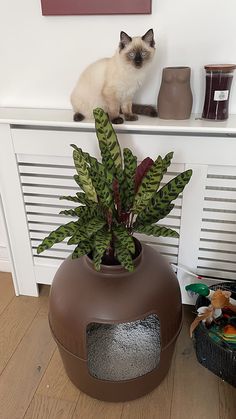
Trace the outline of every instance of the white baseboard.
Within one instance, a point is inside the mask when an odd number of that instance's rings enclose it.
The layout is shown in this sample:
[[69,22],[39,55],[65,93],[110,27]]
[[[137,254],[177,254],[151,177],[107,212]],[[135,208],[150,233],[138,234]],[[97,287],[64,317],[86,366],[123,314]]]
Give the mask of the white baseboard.
[[0,272],[11,272],[12,268],[11,270],[11,265],[9,261],[5,259],[0,259]]
[[0,244],[0,271],[5,272],[11,272],[11,265],[8,258],[8,252],[6,247]]

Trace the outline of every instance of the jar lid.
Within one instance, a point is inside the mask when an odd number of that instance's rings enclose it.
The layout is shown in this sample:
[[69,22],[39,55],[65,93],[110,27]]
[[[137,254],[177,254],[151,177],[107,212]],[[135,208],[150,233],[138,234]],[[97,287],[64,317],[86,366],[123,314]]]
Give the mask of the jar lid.
[[206,65],[203,67],[207,70],[214,71],[220,71],[227,72],[234,71],[236,69],[236,65],[234,64],[208,64],[210,65]]

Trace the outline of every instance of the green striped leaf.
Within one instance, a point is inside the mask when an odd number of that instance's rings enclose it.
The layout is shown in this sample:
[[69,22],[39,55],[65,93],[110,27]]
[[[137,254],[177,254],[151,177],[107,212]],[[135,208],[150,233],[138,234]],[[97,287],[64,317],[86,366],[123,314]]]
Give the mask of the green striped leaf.
[[80,192],[76,193],[76,196],[62,196],[58,198],[61,200],[66,200],[83,204],[84,205],[90,205],[94,203],[94,201],[89,200],[83,192]]
[[137,157],[133,155],[131,151],[127,148],[126,147],[123,151],[124,161],[124,178],[123,182],[121,186],[121,189],[123,193],[123,198],[122,202],[123,204],[123,208],[126,210],[130,209],[133,203],[135,191],[135,177],[137,165]]
[[100,108],[96,108],[93,112],[95,121],[96,132],[102,157],[102,160],[106,167],[108,171],[113,171],[113,164],[117,170],[118,168],[118,174],[117,178],[119,179],[119,173],[121,173],[122,165],[122,159],[121,152],[118,140],[114,129],[111,123],[107,114]]
[[92,218],[85,226],[85,230],[88,237],[92,236],[95,233],[106,225],[106,221],[99,218]]
[[115,208],[114,207],[112,188],[112,181],[113,177],[111,175],[110,179],[106,170],[103,164],[100,163],[96,160],[91,163],[90,170],[90,175],[92,179],[95,189],[96,189],[99,200],[104,207],[111,209]]
[[170,204],[163,208],[159,206],[157,207],[148,207],[146,210],[139,214],[134,224],[134,228],[135,227],[141,224],[142,225],[151,224],[155,223],[164,218],[171,212],[174,207],[174,204]]
[[175,231],[169,228],[163,227],[165,226],[151,225],[144,225],[142,226],[140,225],[134,229],[135,232],[143,234],[152,235],[156,237],[162,236],[165,237],[173,237],[178,238],[179,236],[179,234]]
[[129,250],[133,255],[135,252],[135,246],[133,237],[130,235],[124,225],[118,225],[113,227],[113,232],[115,236],[122,244],[122,246]]
[[74,150],[73,153],[74,164],[78,174],[78,177],[76,177],[76,181],[87,196],[91,201],[96,202],[97,202],[97,195],[91,179],[89,173],[88,167],[86,161],[83,156],[82,152],[78,150]]
[[131,272],[132,271],[134,270],[134,266],[133,261],[131,255],[129,251],[126,247],[123,246],[121,242],[116,240],[115,243],[115,255],[118,260],[124,268]]
[[94,247],[93,256],[94,266],[97,271],[99,271],[101,266],[102,259],[106,250],[109,248],[112,237],[112,233],[104,229],[100,229],[102,230],[97,231],[94,237]]
[[71,209],[67,210],[64,210],[60,211],[59,215],[60,213],[60,215],[64,215],[68,216],[77,217],[76,211]]
[[171,152],[167,154],[164,158],[162,162],[162,174],[164,175],[167,171],[167,170],[171,163],[171,161],[173,157],[173,152]]
[[78,223],[78,228],[74,233],[70,239],[69,239],[67,243],[68,245],[72,245],[80,243],[80,242],[88,239],[85,228],[84,227],[81,223]]
[[77,230],[78,226],[77,222],[70,222],[70,223],[63,225],[59,227],[54,231],[49,234],[42,242],[38,247],[37,250],[37,254],[39,254],[44,251],[50,248],[55,244],[61,242],[67,237],[69,237],[74,234],[75,231]]
[[92,248],[91,243],[87,240],[80,242],[72,254],[72,259],[75,259],[85,255],[89,253],[90,252]]
[[[58,198],[61,200],[66,200],[79,203],[81,202],[77,196],[62,196]],[[84,193],[83,195],[85,195]]]
[[150,206],[157,207],[155,206],[165,207],[178,197],[188,183],[192,175],[192,170],[188,170],[180,174],[170,181],[159,190],[152,198],[151,203],[150,201]]
[[93,204],[90,206],[84,206],[82,205],[73,209],[65,210],[64,210],[59,213],[64,215],[78,217],[81,219],[82,219],[87,222],[88,220],[89,219],[94,217],[95,216],[101,216],[102,214],[98,204],[91,203]]
[[162,178],[163,177],[162,172],[162,158],[159,156],[154,163],[150,168],[144,177],[134,199],[133,210],[132,210],[136,215],[144,209],[145,209],[148,203],[159,186]]

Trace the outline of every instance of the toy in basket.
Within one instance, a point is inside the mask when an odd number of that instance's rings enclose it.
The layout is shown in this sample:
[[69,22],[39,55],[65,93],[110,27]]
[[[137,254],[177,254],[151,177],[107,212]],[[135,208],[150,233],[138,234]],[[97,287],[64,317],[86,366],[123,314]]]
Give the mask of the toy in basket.
[[192,284],[185,287],[188,292],[190,291],[199,295],[196,302],[196,307],[198,314],[190,326],[190,336],[194,334],[194,338],[197,358],[200,363],[227,382],[236,387],[236,281],[219,284],[209,287],[204,284]]

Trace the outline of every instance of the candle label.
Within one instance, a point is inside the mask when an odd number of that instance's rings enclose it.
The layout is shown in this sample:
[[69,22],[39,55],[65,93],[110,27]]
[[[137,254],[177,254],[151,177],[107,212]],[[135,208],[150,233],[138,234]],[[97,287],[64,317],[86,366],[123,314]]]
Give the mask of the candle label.
[[214,101],[224,101],[228,100],[229,92],[229,90],[216,90],[214,93]]

